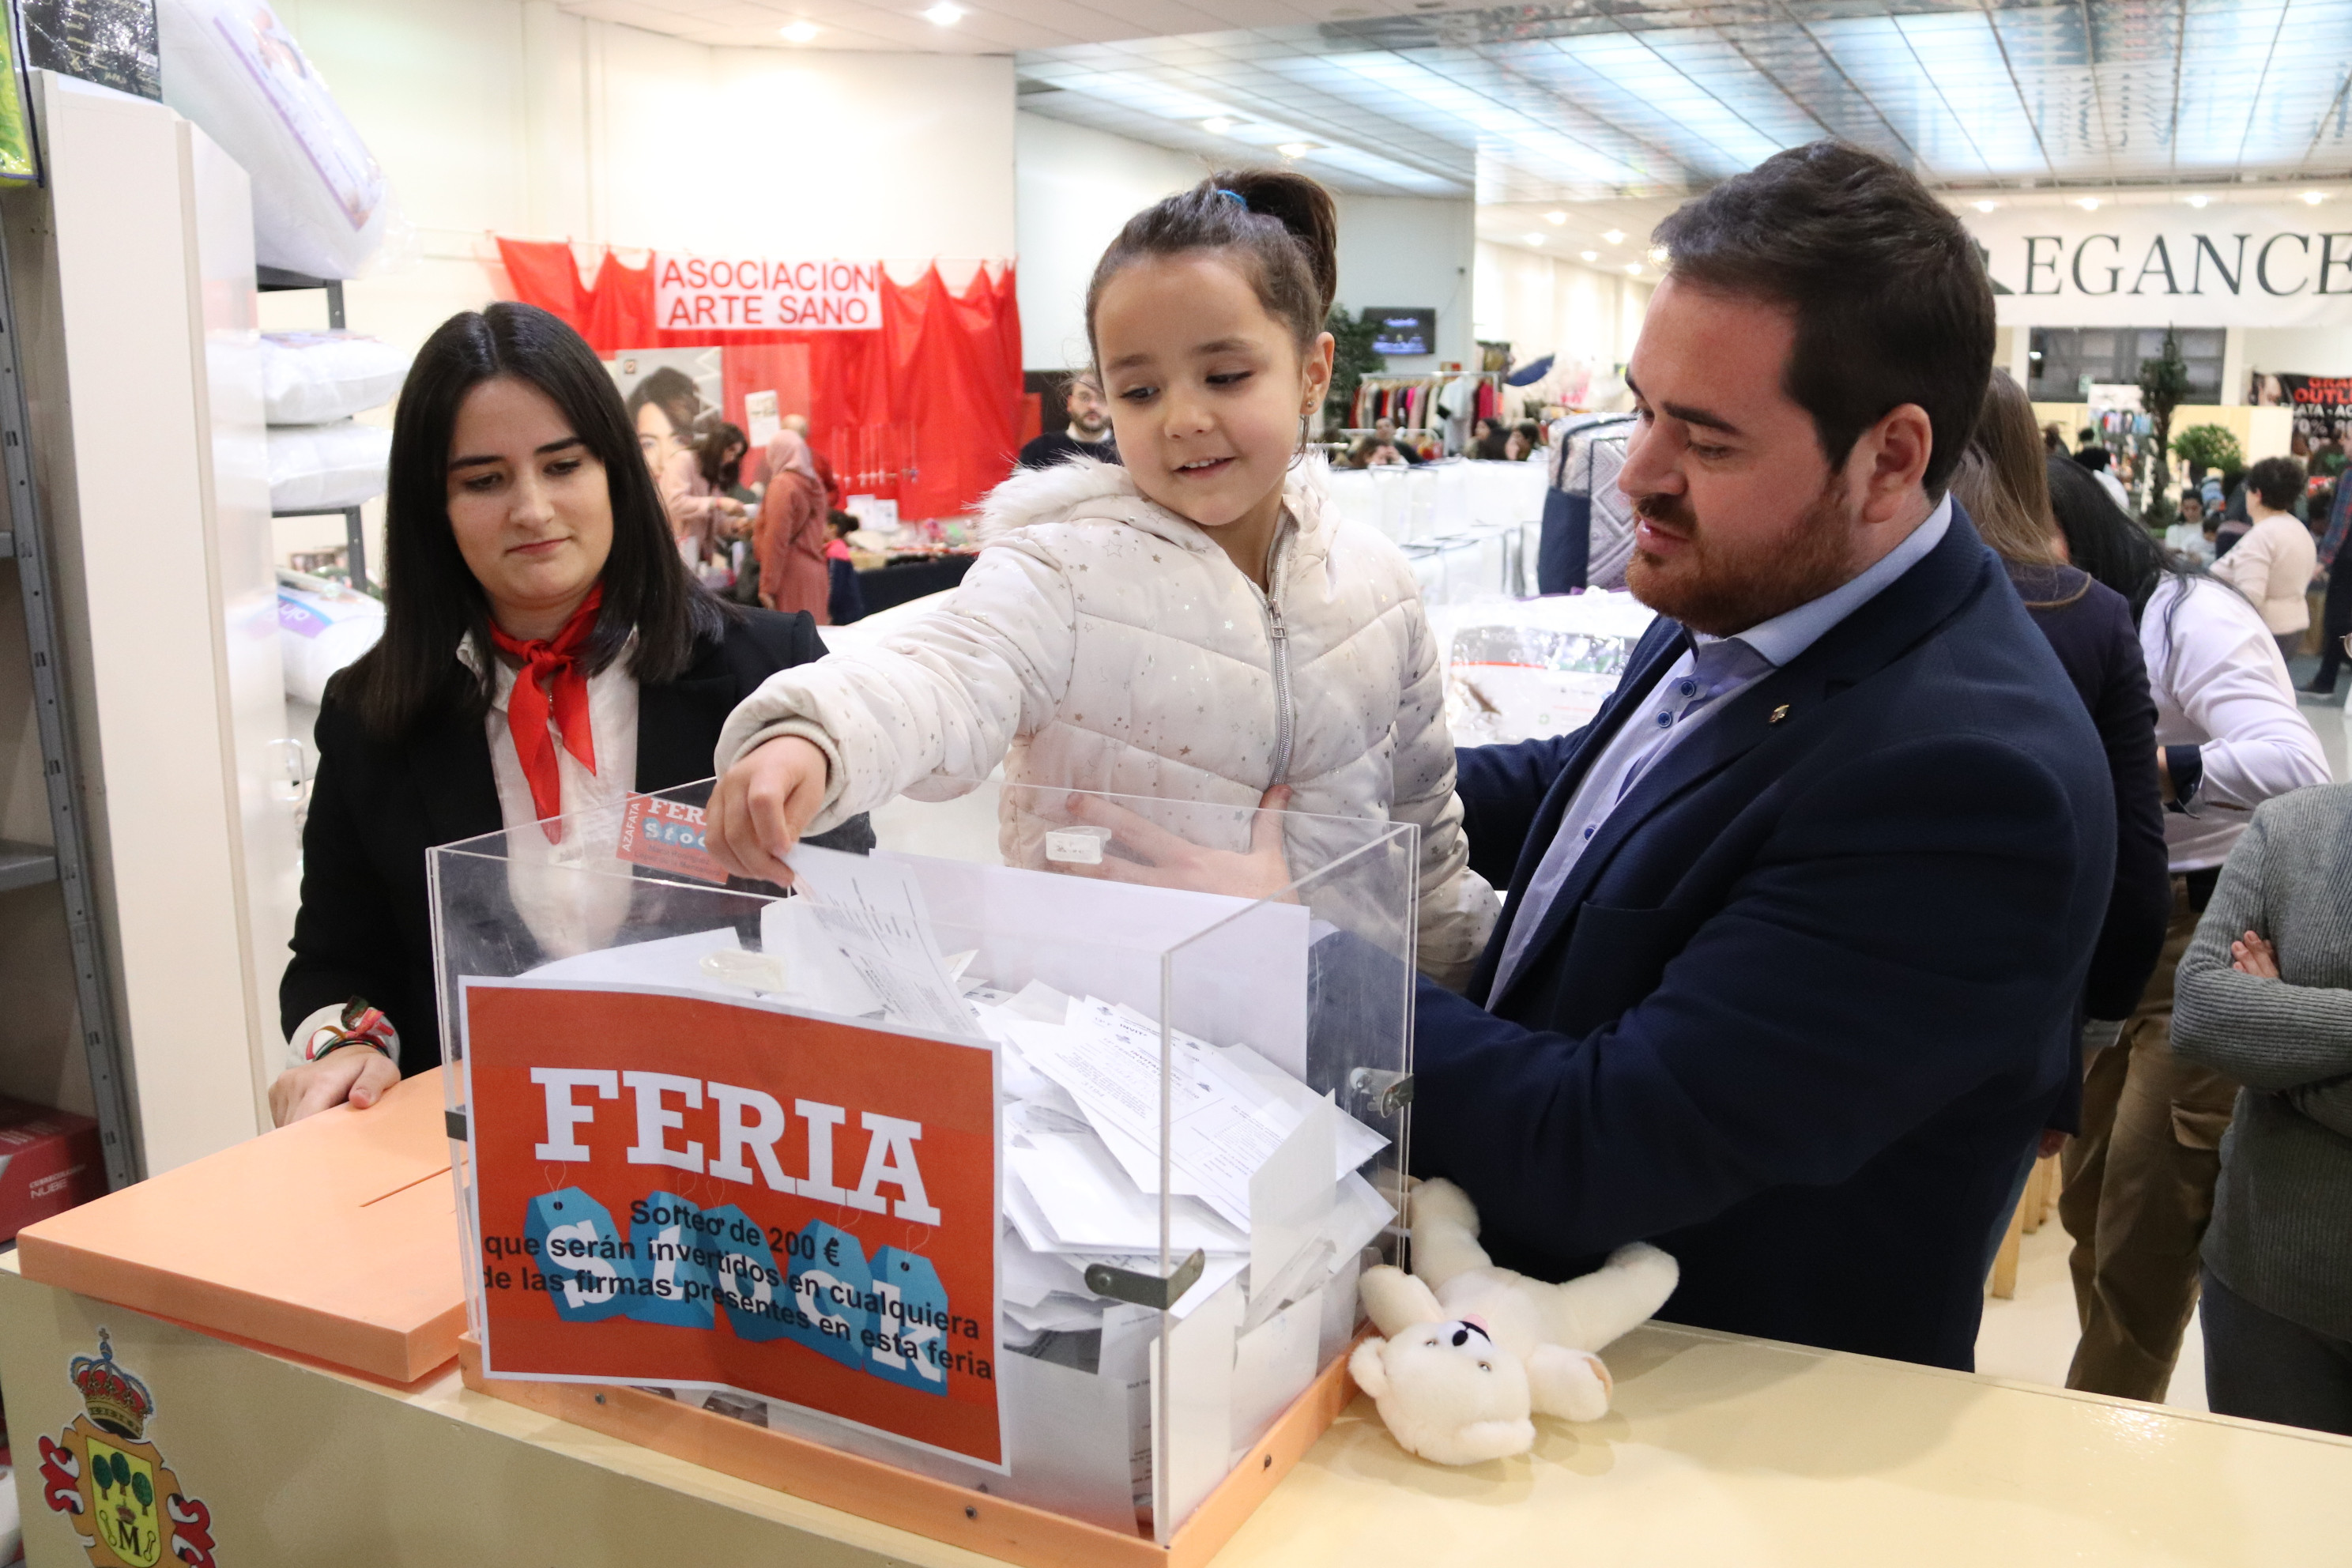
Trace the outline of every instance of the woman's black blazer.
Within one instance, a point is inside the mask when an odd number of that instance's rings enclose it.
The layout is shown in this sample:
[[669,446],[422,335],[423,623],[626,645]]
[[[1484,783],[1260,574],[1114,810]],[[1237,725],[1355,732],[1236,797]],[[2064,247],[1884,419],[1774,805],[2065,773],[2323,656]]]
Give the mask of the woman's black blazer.
[[[280,993],[281,1028],[288,1031],[318,1008],[361,996],[383,1009],[400,1032],[402,1071],[409,1075],[439,1065],[441,1059],[428,906],[426,851],[503,828],[484,719],[478,711],[429,721],[401,743],[374,739],[331,690],[316,724],[318,763],[305,833],[300,905]],[[640,687],[635,786],[642,792],[669,788],[710,776],[720,729],[735,706],[774,671],[813,660],[824,651],[810,616],[751,609],[717,641],[703,641],[690,668],[677,681]],[[825,837],[859,837],[872,843],[863,820]]]

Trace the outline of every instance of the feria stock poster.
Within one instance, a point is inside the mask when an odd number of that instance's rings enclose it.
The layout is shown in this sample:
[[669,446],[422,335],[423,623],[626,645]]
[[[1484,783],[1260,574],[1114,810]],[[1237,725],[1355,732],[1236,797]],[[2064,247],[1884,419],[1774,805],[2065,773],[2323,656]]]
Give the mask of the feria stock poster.
[[800,1407],[984,1465],[1004,1468],[996,1373],[998,1183],[994,1056],[987,1046],[802,1016],[765,1003],[593,984],[467,979],[462,1000],[486,1374],[496,1377],[726,1387]]

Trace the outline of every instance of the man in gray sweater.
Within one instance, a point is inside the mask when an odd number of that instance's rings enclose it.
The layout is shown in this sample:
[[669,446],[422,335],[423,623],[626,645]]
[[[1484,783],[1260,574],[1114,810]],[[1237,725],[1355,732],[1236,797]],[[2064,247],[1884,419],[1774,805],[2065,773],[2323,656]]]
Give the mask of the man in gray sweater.
[[2203,1241],[2203,1321],[2209,1405],[2215,1412],[2352,1435],[2352,784],[2300,790],[2261,805],[2231,853],[2178,973],[2172,1041],[2178,1054],[2230,1074],[2243,1085],[2224,1142],[2212,1223]]

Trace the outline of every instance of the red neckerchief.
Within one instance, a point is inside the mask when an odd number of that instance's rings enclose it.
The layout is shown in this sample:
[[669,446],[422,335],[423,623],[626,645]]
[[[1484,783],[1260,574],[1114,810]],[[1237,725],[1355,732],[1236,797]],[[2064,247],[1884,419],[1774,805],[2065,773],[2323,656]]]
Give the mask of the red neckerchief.
[[593,775],[596,769],[593,731],[589,716],[588,678],[579,659],[593,632],[603,593],[599,582],[553,638],[524,642],[491,626],[491,638],[497,648],[522,662],[509,703],[509,728],[537,815],[551,843],[562,840],[562,827],[553,820],[561,812],[561,778],[555,741],[550,731],[551,712],[564,746]]

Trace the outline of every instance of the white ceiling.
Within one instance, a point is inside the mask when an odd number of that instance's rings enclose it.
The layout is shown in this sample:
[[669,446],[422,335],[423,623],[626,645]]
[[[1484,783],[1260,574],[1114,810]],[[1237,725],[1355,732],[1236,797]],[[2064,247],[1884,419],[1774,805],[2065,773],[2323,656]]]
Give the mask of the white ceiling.
[[[560,10],[712,45],[985,54],[998,54],[1154,37],[1345,22],[1394,10],[1433,12],[1461,8],[1457,0],[1415,6],[1394,0],[957,0],[967,14],[950,26],[939,26],[921,16],[932,0],[559,0]],[[795,22],[812,22],[821,30],[803,46],[786,44],[781,29]]]
[[952,27],[923,19],[924,0],[561,0],[564,9],[711,44],[790,47],[780,29],[797,20],[820,27],[806,47],[1016,54],[1023,109],[1223,162],[1288,157],[1342,191],[1474,197],[1499,228],[1597,201],[1612,210],[1559,226],[1572,255],[1610,226],[1646,234],[1645,203],[1661,208],[1784,147],[1834,135],[1885,153],[1946,191],[2012,194],[2352,176],[2352,0],[1570,0],[1487,8],[1433,0],[972,0]]

